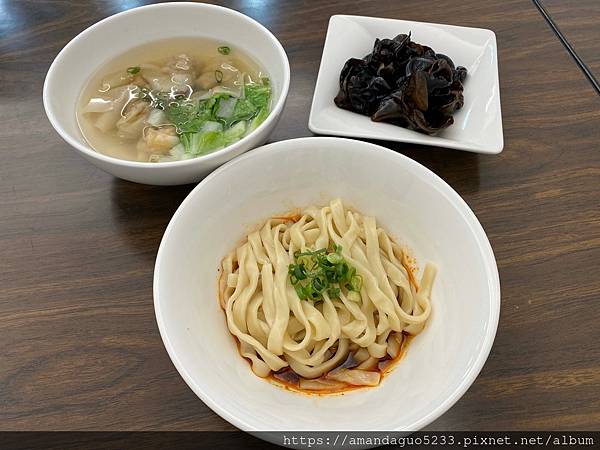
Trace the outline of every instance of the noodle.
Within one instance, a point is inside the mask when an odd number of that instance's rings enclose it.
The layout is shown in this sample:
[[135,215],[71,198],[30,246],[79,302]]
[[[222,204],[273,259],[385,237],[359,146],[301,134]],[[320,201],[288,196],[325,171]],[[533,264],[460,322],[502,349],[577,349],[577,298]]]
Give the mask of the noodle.
[[[229,330],[240,342],[240,353],[251,362],[253,372],[262,378],[288,369],[300,377],[300,387],[305,386],[339,386],[374,385],[379,383],[379,373],[372,372],[380,360],[399,357],[405,337],[420,334],[431,312],[430,296],[436,270],[432,264],[426,264],[419,286],[411,271],[405,253],[373,219],[348,209],[337,198],[324,208],[310,207],[296,214],[268,219],[261,229],[250,234],[245,242],[223,259],[219,286],[221,305],[225,311]],[[333,271],[338,263],[341,267],[340,272],[350,269],[349,283],[340,282],[313,294],[312,298],[301,300],[302,284],[289,274],[300,261],[310,266],[316,257],[327,258],[327,270]],[[319,378],[319,384],[307,381]]]

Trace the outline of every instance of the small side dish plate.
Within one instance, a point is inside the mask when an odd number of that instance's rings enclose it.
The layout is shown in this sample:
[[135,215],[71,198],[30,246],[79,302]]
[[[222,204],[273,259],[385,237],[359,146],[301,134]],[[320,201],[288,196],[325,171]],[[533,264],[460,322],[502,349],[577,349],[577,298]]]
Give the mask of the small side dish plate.
[[[377,139],[451,148],[486,154],[498,154],[504,149],[498,73],[497,50],[495,34],[492,30],[382,18],[344,15],[334,15],[330,19],[310,114],[309,129],[318,134]],[[376,38],[392,38],[399,34],[410,34],[413,41],[431,47],[437,52],[448,55],[456,65],[467,67],[468,75],[465,83],[463,108],[454,114],[454,124],[433,137],[387,123],[373,122],[369,117],[338,108],[333,100],[339,89],[339,78],[341,69],[349,58],[361,58],[371,52]]]

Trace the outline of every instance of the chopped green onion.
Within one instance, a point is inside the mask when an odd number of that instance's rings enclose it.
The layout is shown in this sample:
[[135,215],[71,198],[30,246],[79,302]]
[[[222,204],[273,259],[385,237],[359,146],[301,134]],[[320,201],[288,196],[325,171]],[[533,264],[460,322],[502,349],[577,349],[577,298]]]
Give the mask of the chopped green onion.
[[336,287],[331,287],[333,288],[329,288],[327,291],[329,297],[335,299],[335,298],[339,298],[341,290],[340,289]]
[[362,284],[362,278],[356,274],[356,269],[348,264],[341,253],[343,247],[333,244],[333,253],[325,248],[294,253],[294,263],[288,266],[290,281],[298,296],[302,300],[321,301],[325,293],[332,299],[339,298],[343,288],[349,293],[354,293],[353,297],[359,294]]
[[223,79],[223,73],[222,71],[217,69],[216,71],[215,69],[215,78],[218,83],[221,83]]
[[226,46],[221,46],[217,49],[219,53],[223,55],[227,55],[229,54],[231,50],[230,47]]
[[332,264],[339,264],[341,261],[342,263],[343,258],[340,254],[336,253],[331,253],[327,255],[327,260]]
[[141,68],[138,66],[134,66],[127,68],[127,71],[130,75],[134,75],[140,72]]
[[362,277],[359,276],[359,275],[352,277],[350,284],[352,292],[353,291],[359,292],[362,286]]
[[297,258],[303,256],[313,256],[326,253],[327,251],[327,249],[324,248],[314,251],[298,252],[300,251],[295,252],[294,257]]

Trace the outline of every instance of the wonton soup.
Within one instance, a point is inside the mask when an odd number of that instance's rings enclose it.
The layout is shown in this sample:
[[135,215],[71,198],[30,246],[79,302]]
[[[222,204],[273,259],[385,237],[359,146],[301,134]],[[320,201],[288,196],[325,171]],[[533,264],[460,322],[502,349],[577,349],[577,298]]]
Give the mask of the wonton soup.
[[144,162],[163,162],[183,160],[208,154],[240,140],[264,121],[270,112],[271,90],[269,78],[254,61],[233,46],[205,38],[175,38],[147,44],[130,50],[105,64],[88,82],[81,94],[76,110],[77,120],[83,136],[92,148],[101,153],[121,159]]

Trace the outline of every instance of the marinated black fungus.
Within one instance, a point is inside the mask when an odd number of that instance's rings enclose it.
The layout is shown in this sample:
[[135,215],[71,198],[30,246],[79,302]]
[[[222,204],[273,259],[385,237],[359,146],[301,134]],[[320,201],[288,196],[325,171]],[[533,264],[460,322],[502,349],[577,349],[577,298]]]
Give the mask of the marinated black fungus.
[[386,122],[431,135],[435,134],[453,123],[453,113],[463,106],[463,84],[467,75],[467,69],[461,66],[456,67],[451,58],[424,45],[411,41],[410,34],[399,34],[393,39],[376,39],[372,52],[362,59],[351,58],[345,64],[340,75],[340,90],[334,100],[338,107],[369,116],[375,122]]

